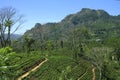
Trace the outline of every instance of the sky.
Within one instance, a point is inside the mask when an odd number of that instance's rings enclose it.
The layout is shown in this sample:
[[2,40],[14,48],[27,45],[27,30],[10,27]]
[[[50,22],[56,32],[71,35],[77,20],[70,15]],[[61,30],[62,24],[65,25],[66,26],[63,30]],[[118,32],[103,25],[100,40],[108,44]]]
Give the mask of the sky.
[[50,22],[60,22],[65,17],[70,14],[73,14],[78,12],[83,8],[97,9],[101,9],[106,11],[111,15],[119,15],[120,13],[120,1],[118,0],[0,0],[0,8],[8,7],[12,7],[16,9],[18,13],[24,15],[24,18],[23,18],[25,22],[24,23],[16,32],[18,34],[24,34],[25,31],[29,30],[34,27],[35,23],[39,23],[44,24]]

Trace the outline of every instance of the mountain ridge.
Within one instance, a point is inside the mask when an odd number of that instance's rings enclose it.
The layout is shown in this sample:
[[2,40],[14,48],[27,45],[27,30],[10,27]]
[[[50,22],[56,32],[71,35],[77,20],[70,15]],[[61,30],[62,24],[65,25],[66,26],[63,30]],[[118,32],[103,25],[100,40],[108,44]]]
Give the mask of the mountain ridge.
[[[86,8],[84,8],[80,11],[76,13],[72,14],[71,14],[67,16],[62,20],[60,21],[62,22],[56,23],[47,23],[43,25],[39,24],[41,23],[37,23],[36,22],[35,27],[34,27],[30,30],[24,33],[26,34],[23,35],[27,35],[32,34],[33,36],[33,38],[41,39],[42,36],[40,35],[44,34],[44,37],[47,39],[54,39],[55,37],[59,40],[64,34],[64,36],[68,36],[68,34],[72,35],[73,28],[76,28],[85,27],[92,30],[96,35],[97,32],[95,31],[103,30],[107,30],[105,31],[100,31],[100,33],[103,32],[107,33],[113,29],[113,31],[116,30],[115,28],[117,28],[119,30],[120,30],[120,15],[116,16],[113,16],[106,12],[106,11],[98,9],[100,10],[98,10]],[[119,31],[117,31],[117,33],[118,35]]]

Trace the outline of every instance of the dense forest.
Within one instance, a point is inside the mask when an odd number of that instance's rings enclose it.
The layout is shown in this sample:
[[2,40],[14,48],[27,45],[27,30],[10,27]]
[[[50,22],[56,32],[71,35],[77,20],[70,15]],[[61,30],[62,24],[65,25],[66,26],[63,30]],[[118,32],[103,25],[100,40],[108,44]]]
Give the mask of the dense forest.
[[[11,27],[16,21],[16,19],[10,18],[15,16],[15,14],[14,9],[10,8],[0,11],[0,45],[0,80],[120,80],[120,15],[111,15],[105,11],[103,10],[97,10],[85,8],[84,7],[81,11],[74,14],[71,14],[67,16],[61,21],[57,23],[48,23],[44,24],[36,23],[34,27],[30,30],[26,31],[22,36],[14,40],[11,36]],[[42,63],[40,67],[37,68],[37,70],[31,71],[31,70],[36,67],[41,63]],[[8,13],[5,18],[3,18],[2,12],[4,12]],[[21,76],[25,75],[28,71],[29,73],[30,74],[24,77],[22,79]],[[22,18],[21,17],[17,19],[18,21]],[[5,28],[7,32],[7,33],[4,32]],[[9,16],[7,15],[10,14]]]

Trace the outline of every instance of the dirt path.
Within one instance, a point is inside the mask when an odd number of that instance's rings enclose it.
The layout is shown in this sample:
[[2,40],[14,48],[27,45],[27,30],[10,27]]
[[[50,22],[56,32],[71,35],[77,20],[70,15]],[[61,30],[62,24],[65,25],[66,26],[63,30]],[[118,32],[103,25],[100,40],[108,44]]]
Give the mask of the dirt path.
[[17,80],[21,80],[26,77],[32,72],[39,68],[42,64],[48,61],[48,59],[46,59],[43,61],[38,65],[29,71],[19,77]]
[[87,73],[87,72],[90,67],[88,67],[83,74],[79,76],[80,77],[76,80],[79,80],[84,77]]
[[93,64],[92,67],[92,73],[93,75],[92,80],[95,80],[95,68]]

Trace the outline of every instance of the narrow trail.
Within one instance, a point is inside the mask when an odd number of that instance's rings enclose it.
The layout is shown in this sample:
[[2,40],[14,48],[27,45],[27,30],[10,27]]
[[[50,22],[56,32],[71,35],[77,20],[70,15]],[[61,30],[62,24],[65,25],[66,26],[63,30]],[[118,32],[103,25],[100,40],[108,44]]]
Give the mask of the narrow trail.
[[87,73],[87,72],[90,67],[89,66],[81,76],[80,74],[80,77],[76,80],[79,80],[84,77]]
[[39,68],[39,66],[40,68],[42,64],[48,61],[48,59],[45,59],[45,60],[40,63],[40,64],[33,68],[29,71],[17,78],[19,79],[16,80],[21,80],[26,77],[32,72]]
[[[92,80],[95,80],[95,71],[96,67],[95,69],[94,65],[92,65],[92,72],[93,76],[92,74]],[[86,75],[87,71],[90,67],[88,67],[85,71],[77,80],[79,80]]]
[[92,66],[92,71],[93,77],[92,75],[92,80],[95,80],[95,68],[93,64]]

